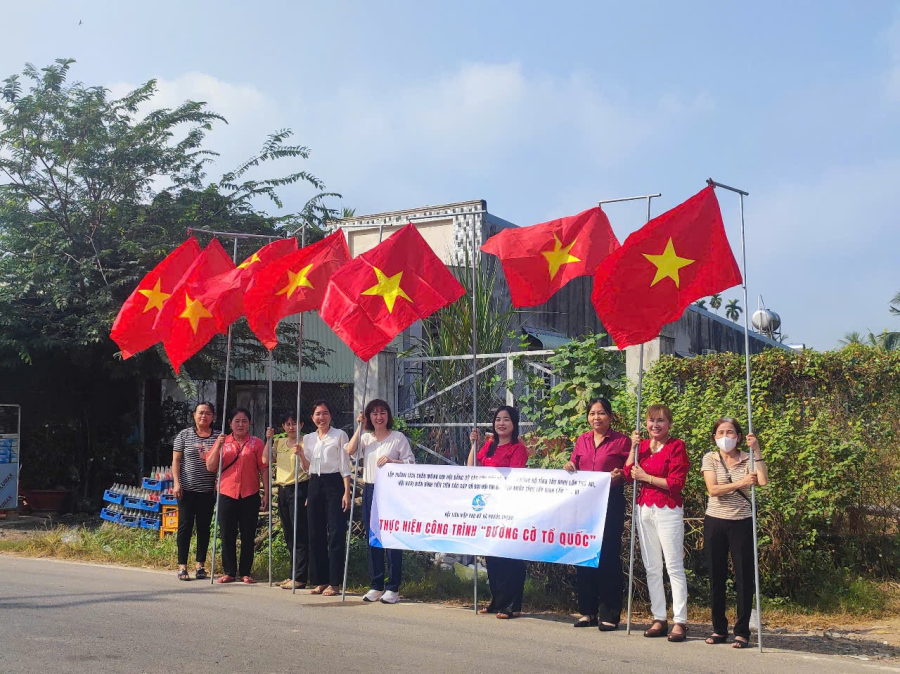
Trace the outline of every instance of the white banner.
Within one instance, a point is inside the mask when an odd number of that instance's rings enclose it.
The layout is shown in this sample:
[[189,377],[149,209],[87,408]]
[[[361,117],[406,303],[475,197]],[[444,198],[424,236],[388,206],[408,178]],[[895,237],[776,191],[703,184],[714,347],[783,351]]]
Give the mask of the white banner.
[[579,472],[572,474],[559,470],[388,464],[378,470],[369,537],[371,545],[385,548],[493,556],[585,566],[597,566],[600,556],[610,484],[609,472]]

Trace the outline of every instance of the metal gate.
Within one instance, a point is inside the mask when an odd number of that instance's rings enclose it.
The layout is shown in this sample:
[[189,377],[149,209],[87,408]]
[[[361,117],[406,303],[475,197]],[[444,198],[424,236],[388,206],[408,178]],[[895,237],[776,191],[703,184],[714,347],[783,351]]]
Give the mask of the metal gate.
[[[448,463],[464,464],[470,447],[468,437],[473,424],[473,395],[477,396],[478,424],[482,431],[490,428],[494,410],[501,405],[518,405],[523,396],[534,393],[539,398],[557,383],[556,376],[546,360],[555,352],[550,350],[481,354],[476,356],[477,369],[473,386],[472,355],[398,358],[397,393],[398,417],[404,421],[411,443],[436,459]],[[519,425],[523,434],[535,424],[523,415]]]

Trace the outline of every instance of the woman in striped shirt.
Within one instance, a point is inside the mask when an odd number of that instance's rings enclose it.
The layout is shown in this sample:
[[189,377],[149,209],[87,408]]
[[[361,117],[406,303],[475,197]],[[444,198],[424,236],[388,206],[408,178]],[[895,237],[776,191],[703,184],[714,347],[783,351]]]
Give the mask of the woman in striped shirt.
[[210,538],[210,529],[216,500],[215,491],[216,475],[207,469],[205,459],[216,440],[211,426],[215,419],[215,409],[212,403],[203,401],[196,405],[193,415],[194,426],[181,431],[174,440],[172,468],[173,478],[173,493],[178,500],[179,519],[177,536],[178,578],[186,581],[191,579],[187,570],[187,561],[195,520],[197,529],[196,567],[195,578],[199,580],[208,578],[205,567]]
[[754,591],[754,559],[752,517],[750,490],[753,485],[765,486],[768,482],[767,469],[756,437],[751,433],[746,436],[748,448],[754,453],[755,471],[750,471],[750,454],[741,451],[740,445],[744,437],[738,421],[729,417],[722,417],[714,424],[712,436],[717,448],[703,456],[702,469],[709,497],[704,523],[704,545],[710,576],[710,596],[713,632],[705,642],[709,644],[726,643],[728,631],[726,612],[726,584],[728,576],[728,556],[730,552],[735,572],[734,584],[737,595],[737,619],[734,626],[734,648],[745,648],[749,646],[750,630],[750,616]]

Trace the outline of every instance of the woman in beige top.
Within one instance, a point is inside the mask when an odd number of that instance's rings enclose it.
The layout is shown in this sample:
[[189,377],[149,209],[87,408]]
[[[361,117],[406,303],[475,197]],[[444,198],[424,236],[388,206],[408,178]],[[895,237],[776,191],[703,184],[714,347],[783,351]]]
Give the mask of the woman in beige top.
[[754,562],[753,529],[750,490],[753,485],[765,486],[768,481],[767,469],[756,437],[751,433],[746,436],[747,446],[754,454],[754,472],[750,471],[750,454],[741,450],[740,445],[744,437],[738,421],[729,417],[722,417],[714,424],[712,438],[718,448],[703,456],[702,470],[709,497],[704,523],[704,545],[710,576],[710,595],[713,631],[706,644],[726,643],[728,631],[726,612],[726,584],[728,576],[728,556],[730,552],[735,572],[734,584],[737,596],[737,619],[734,626],[734,648],[749,647],[750,629],[750,616],[754,591]]

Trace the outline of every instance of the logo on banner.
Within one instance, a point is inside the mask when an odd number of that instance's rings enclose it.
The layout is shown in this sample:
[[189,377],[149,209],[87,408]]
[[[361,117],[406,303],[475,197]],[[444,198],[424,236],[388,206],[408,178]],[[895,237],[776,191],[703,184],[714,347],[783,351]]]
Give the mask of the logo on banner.
[[483,495],[479,494],[474,497],[472,501],[472,507],[475,512],[480,512],[485,508],[487,504],[487,500]]

